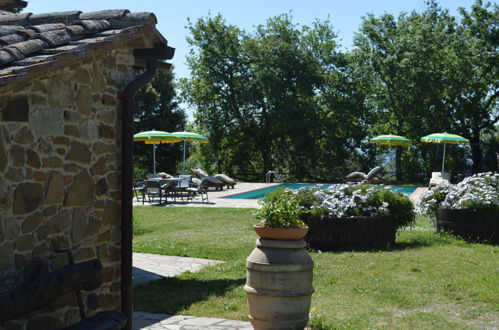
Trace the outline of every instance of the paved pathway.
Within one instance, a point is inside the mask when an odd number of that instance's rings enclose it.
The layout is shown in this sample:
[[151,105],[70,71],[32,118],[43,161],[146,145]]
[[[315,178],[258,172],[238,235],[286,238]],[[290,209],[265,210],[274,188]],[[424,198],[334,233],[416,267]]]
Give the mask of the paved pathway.
[[221,263],[223,261],[205,259],[170,256],[166,256],[153,254],[137,253],[133,253],[133,286],[146,283],[150,281],[160,279],[164,277],[172,277],[186,271],[190,271],[193,272],[198,271],[205,266]]
[[179,315],[156,314],[141,312],[134,312],[134,322],[133,329],[136,330],[140,329],[153,330],[182,330],[193,329],[226,330],[249,330],[253,329],[249,322],[216,318],[199,317]]
[[[208,265],[215,265],[223,261],[204,259],[168,256],[140,253],[133,253],[133,284],[138,285],[142,284],[165,277],[172,277],[188,270],[194,272]],[[134,310],[133,325],[134,330],[142,329],[151,330],[188,330],[192,329],[229,330],[229,329],[240,330],[253,329],[249,322],[222,319],[179,315],[157,314],[135,311]]]
[[[194,201],[186,202],[181,202],[178,200],[174,203],[166,203],[160,204],[156,201],[152,203],[145,202],[144,205],[167,206],[172,206],[176,207],[180,206],[201,207],[224,207],[247,208],[258,208],[258,200],[254,199],[234,199],[224,198],[224,197],[267,187],[278,185],[278,183],[251,183],[239,182],[235,185],[235,189],[225,189],[221,191],[215,190],[212,188],[208,191],[209,203],[203,202],[197,196]],[[137,201],[134,197],[134,205],[137,206],[143,205],[142,201]]]

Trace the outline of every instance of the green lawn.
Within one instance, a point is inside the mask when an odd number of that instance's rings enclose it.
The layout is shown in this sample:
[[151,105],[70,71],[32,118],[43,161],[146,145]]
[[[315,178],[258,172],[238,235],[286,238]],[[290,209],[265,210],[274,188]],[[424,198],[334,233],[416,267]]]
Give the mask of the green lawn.
[[[315,261],[314,278],[315,292],[312,299],[313,312],[310,324],[316,329],[353,329],[362,328],[413,329],[472,329],[495,328],[499,322],[499,247],[485,244],[470,244],[447,235],[435,233],[427,219],[419,217],[415,228],[399,232],[396,247],[387,251],[350,251],[321,253],[310,252]],[[134,251],[138,252],[217,259],[227,261],[222,264],[205,268],[201,272],[183,274],[174,278],[160,280],[138,287],[134,291],[134,310],[162,313],[173,313],[247,320],[246,298],[243,289],[245,278],[245,260],[253,248],[256,237],[251,227],[254,220],[247,209],[162,207],[134,207]]]

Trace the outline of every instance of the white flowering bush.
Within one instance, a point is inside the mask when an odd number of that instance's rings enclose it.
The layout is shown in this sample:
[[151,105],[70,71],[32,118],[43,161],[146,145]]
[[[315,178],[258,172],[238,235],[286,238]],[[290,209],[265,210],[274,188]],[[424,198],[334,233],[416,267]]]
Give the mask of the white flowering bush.
[[415,220],[414,208],[411,201],[405,195],[391,191],[389,188],[381,189],[377,186],[365,185],[334,185],[325,190],[315,192],[316,197],[321,201],[322,207],[328,218],[361,217],[371,217],[385,215],[394,215],[395,224],[397,228],[409,225]]
[[389,213],[388,208],[388,203],[379,198],[378,194],[379,190],[371,186],[361,186],[357,189],[352,189],[352,186],[341,184],[343,185],[332,185],[326,190],[319,190],[315,192],[315,196],[321,201],[322,206],[327,212],[329,217],[337,218],[350,217],[371,217],[381,215],[385,215]]
[[[405,226],[414,221],[415,216],[412,203],[405,195],[370,185],[333,185],[326,189],[317,188],[287,189],[281,189],[268,194],[262,204],[262,209],[254,213],[264,226],[286,226],[284,214],[288,215],[298,211],[298,216],[304,223],[313,218],[320,218],[326,221],[337,218],[360,218],[387,215],[394,215],[397,228]],[[283,212],[283,206],[291,202],[291,206],[284,208],[287,212]]]
[[443,183],[428,191],[422,195],[417,204],[416,210],[419,214],[423,214],[432,218],[436,218],[436,210],[439,208],[448,208],[474,210],[499,210],[499,173],[488,172],[486,173],[480,173],[467,178],[455,185],[447,183]]

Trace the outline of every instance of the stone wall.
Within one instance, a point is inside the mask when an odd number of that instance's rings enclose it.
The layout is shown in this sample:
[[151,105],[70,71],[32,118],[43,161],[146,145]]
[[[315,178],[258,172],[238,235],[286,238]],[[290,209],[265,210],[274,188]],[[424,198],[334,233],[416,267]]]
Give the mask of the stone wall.
[[[22,85],[4,87],[0,94],[0,291],[40,274],[68,265],[67,256],[63,253],[55,253],[56,249],[71,249],[76,263],[98,257],[103,265],[103,284],[98,290],[82,295],[89,315],[103,309],[120,309],[120,258],[121,230],[120,226],[121,142],[121,92],[129,81],[133,79],[133,62],[132,49],[109,51],[75,61],[55,71],[34,78]],[[70,294],[29,320],[16,320],[3,325],[11,329],[35,328],[56,329],[80,319],[74,294]]]

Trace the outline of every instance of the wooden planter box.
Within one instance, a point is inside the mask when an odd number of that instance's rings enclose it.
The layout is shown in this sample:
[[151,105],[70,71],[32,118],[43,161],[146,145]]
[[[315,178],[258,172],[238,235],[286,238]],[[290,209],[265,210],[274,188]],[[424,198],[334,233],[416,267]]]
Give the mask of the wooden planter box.
[[309,230],[305,238],[310,248],[321,250],[329,250],[351,248],[369,248],[371,247],[384,248],[395,243],[395,238],[396,230],[393,216],[377,216],[379,217],[359,218],[335,218],[311,219],[307,222]]
[[440,230],[449,232],[457,236],[472,240],[481,241],[487,241],[495,244],[499,243],[499,211],[479,211],[452,209],[437,209],[437,229]]

